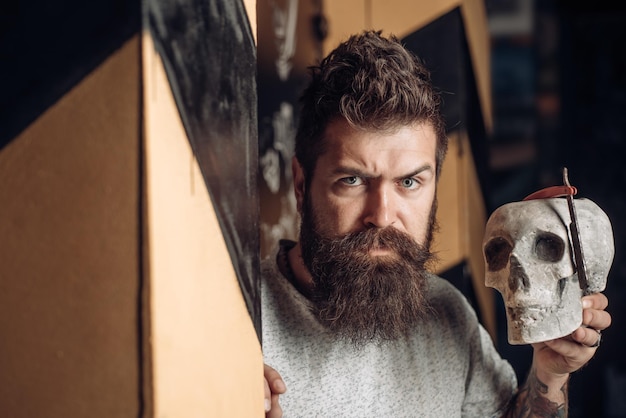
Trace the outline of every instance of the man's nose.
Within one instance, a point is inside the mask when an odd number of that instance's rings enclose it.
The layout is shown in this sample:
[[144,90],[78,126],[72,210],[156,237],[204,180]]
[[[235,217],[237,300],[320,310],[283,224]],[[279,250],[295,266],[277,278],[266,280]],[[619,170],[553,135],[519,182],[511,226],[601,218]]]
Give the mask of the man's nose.
[[368,227],[375,227],[384,228],[392,224],[396,221],[395,204],[395,198],[393,192],[381,185],[373,188],[368,193],[363,222]]

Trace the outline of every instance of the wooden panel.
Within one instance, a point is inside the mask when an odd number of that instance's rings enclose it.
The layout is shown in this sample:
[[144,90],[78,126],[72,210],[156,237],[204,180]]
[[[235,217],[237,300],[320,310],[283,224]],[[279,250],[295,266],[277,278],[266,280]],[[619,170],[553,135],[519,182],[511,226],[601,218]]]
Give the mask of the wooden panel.
[[145,141],[147,202],[146,211],[147,223],[146,236],[148,273],[150,278],[151,329],[154,401],[154,416],[187,418],[215,416],[251,417],[263,415],[262,357],[260,345],[243,297],[214,207],[181,120],[161,61],[155,53],[150,38],[147,34],[144,38],[145,100]]
[[139,417],[141,405],[138,299],[140,263],[139,220],[139,41],[133,37],[0,151],[0,337],[0,416],[16,418],[99,417]]
[[438,206],[437,219],[440,229],[435,238],[433,249],[439,259],[437,271],[442,272],[462,262],[465,256],[465,246],[462,240],[462,234],[464,227],[462,220],[463,211],[462,192],[462,184],[458,183],[464,174],[460,151],[459,136],[458,132],[449,133],[449,149],[447,157],[444,162],[438,186]]
[[439,204],[437,217],[441,230],[436,234],[433,248],[439,259],[436,272],[442,273],[464,262],[468,262],[473,287],[483,324],[494,340],[496,335],[495,311],[493,290],[484,285],[484,262],[482,254],[482,242],[486,220],[486,210],[469,144],[469,139],[464,131],[455,131],[449,135],[449,148],[448,155],[444,163],[438,188]]
[[373,28],[379,28],[395,34],[399,37],[402,37],[417,30],[460,5],[461,1],[457,0],[420,1],[402,0],[371,0],[372,14],[372,24]]
[[244,5],[248,19],[251,29],[252,34],[256,44],[257,40],[257,25],[256,0],[243,0]]
[[478,303],[483,324],[492,337],[496,342],[496,326],[494,296],[494,290],[486,287],[484,282],[485,272],[484,260],[482,253],[482,243],[486,221],[486,211],[484,197],[478,179],[474,160],[470,151],[469,139],[466,134],[461,134],[462,147],[465,151],[462,156],[461,169],[462,174],[459,180],[463,186],[463,190],[460,196],[460,204],[464,207],[463,227],[461,231],[463,235],[463,252],[469,265],[474,292]]
[[351,35],[370,27],[371,10],[365,6],[369,2],[365,0],[343,0],[339,1],[333,0],[323,0],[323,11],[328,20],[328,35],[323,44],[323,55],[326,55]]
[[362,0],[336,1],[324,0],[324,13],[328,16],[329,34],[324,43],[324,54],[328,53],[349,36],[365,29],[380,29],[387,33],[392,33],[400,37],[410,33],[449,11],[460,4],[460,0],[430,1],[386,0]]
[[463,5],[461,11],[465,26],[465,31],[474,69],[474,73],[484,120],[486,130],[489,134],[493,128],[493,116],[491,82],[490,45],[490,36],[488,30],[487,17],[484,2],[483,0],[463,0]]

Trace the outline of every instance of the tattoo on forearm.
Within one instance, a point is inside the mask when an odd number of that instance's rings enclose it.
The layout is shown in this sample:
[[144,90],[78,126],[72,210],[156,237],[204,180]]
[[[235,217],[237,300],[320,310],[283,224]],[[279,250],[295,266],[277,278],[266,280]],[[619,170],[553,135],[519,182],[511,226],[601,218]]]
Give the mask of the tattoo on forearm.
[[530,373],[526,382],[519,390],[512,402],[506,417],[511,418],[542,417],[540,418],[562,418],[567,417],[567,394],[568,386],[567,381],[560,389],[562,400],[556,401],[552,400],[547,397],[548,391],[548,387],[537,378],[535,370],[531,369]]

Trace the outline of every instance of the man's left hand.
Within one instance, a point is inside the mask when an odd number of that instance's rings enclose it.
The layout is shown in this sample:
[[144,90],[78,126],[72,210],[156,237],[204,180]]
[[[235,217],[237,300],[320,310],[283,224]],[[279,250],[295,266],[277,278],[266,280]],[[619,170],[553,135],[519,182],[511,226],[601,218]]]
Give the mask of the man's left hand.
[[595,353],[601,340],[601,332],[611,325],[611,315],[605,310],[608,305],[608,298],[601,292],[583,297],[583,324],[569,336],[533,345],[535,352],[535,364],[538,372],[549,373],[556,376],[569,374],[579,369],[589,362]]

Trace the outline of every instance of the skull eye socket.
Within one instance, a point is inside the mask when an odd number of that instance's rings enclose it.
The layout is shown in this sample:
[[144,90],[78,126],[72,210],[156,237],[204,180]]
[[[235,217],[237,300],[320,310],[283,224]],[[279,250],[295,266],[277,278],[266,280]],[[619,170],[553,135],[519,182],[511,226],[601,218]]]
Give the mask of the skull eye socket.
[[511,244],[505,239],[501,237],[496,237],[491,240],[485,245],[484,252],[489,271],[498,271],[506,267],[512,250]]
[[536,238],[535,243],[535,255],[541,260],[554,263],[560,261],[564,254],[565,244],[561,238],[551,233],[543,233]]

